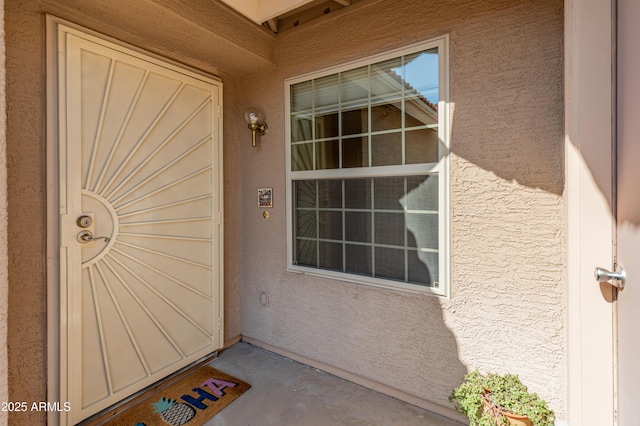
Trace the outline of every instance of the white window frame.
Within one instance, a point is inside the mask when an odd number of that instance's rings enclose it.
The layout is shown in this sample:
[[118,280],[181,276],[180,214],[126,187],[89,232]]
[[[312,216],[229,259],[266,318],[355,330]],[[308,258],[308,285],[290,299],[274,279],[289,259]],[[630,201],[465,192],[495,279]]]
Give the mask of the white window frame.
[[[285,97],[286,183],[286,223],[287,271],[302,274],[365,285],[409,292],[449,297],[450,279],[449,263],[450,255],[449,194],[449,157],[450,135],[449,80],[449,35],[444,35],[437,38],[337,66],[287,79],[284,85]],[[439,151],[437,163],[418,164],[305,171],[291,171],[291,86],[303,82],[354,69],[360,67],[438,47],[439,79],[438,124]],[[349,273],[297,265],[293,264],[294,254],[294,243],[293,181],[298,180],[369,178],[416,175],[434,173],[438,175],[439,213],[439,275],[438,288]]]

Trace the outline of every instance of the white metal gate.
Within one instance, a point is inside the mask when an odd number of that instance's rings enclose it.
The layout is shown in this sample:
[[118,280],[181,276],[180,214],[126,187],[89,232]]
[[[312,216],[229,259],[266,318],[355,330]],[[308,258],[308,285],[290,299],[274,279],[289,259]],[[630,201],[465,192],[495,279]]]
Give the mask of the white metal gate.
[[222,194],[220,113],[222,92],[219,82],[64,26],[58,29],[58,47],[60,242],[60,400],[71,402],[71,410],[61,424],[73,424],[113,404],[222,346],[222,239],[221,230]]

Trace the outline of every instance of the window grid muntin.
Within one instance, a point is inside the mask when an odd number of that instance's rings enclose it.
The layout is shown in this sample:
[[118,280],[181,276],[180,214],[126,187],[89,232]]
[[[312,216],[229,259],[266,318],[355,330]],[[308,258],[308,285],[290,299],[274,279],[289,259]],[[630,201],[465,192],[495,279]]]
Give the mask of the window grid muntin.
[[[408,244],[409,227],[406,218],[406,214],[439,216],[439,210],[417,209],[395,209],[375,208],[376,202],[375,179],[381,177],[369,177],[369,182],[371,198],[369,202],[369,208],[358,208],[346,207],[346,179],[331,179],[341,182],[341,207],[320,207],[320,185],[321,179],[314,180],[314,190],[315,200],[312,207],[295,207],[298,203],[294,201],[294,223],[300,211],[314,212],[316,229],[315,237],[299,236],[295,234],[293,263],[297,266],[309,267],[321,270],[337,270],[322,267],[321,243],[331,243],[340,244],[342,248],[342,266],[340,272],[351,274],[348,270],[346,245],[355,245],[369,247],[371,251],[370,259],[371,265],[371,275],[359,275],[395,281],[394,278],[379,275],[376,265],[376,249],[385,249],[402,250],[403,258],[404,282],[409,284],[422,285],[438,288],[440,279],[432,280],[430,284],[419,283],[410,281],[409,258],[409,252],[420,252],[439,253],[440,249],[419,246],[413,247]],[[403,215],[403,245],[379,243],[376,238],[376,213],[382,213]],[[366,242],[347,239],[347,221],[346,216],[348,212],[365,213],[369,215],[369,228],[370,241]],[[320,216],[322,212],[341,212],[342,216],[341,225],[341,239],[321,238],[321,223]],[[300,264],[296,259],[302,257],[299,250],[302,241],[315,242],[315,265]],[[409,176],[397,176],[403,179],[403,195],[407,196],[409,192]],[[292,192],[297,198],[298,190],[296,183],[301,182],[310,182],[305,180],[293,180]],[[424,174],[425,180],[432,176],[437,178],[438,174]],[[293,228],[297,228],[295,222]]]
[[[289,271],[349,282],[413,292],[426,293],[448,297],[449,293],[449,204],[449,127],[450,113],[448,109],[449,89],[449,36],[445,35],[428,42],[424,42],[378,55],[374,58],[356,61],[294,78],[287,79],[285,87],[286,123],[288,128],[294,114],[290,114],[290,87],[299,83],[326,75],[345,72],[404,55],[408,57],[413,53],[416,57],[426,50],[437,47],[437,63],[431,63],[432,69],[437,69],[439,79],[428,81],[424,84],[411,84],[427,97],[430,103],[434,103],[426,90],[438,95],[437,109],[439,118],[430,121],[423,111],[412,112],[405,109],[405,119],[410,120],[413,125],[427,117],[427,122],[439,123],[435,125],[422,125],[421,128],[436,127],[438,144],[432,148],[437,150],[437,161],[425,163],[413,163],[403,166],[357,167],[332,170],[306,170],[294,171],[289,166],[291,160],[290,149],[293,143],[289,133],[286,134],[287,144],[287,180],[317,179],[389,176],[400,174],[404,176],[415,174],[439,174],[438,195],[439,213],[438,220],[438,236],[439,257],[431,257],[429,264],[438,269],[440,278],[440,287],[436,289],[397,282],[390,282],[369,277],[360,278],[356,275],[321,271],[316,274],[315,269],[296,267],[292,262],[293,244],[287,244],[288,269]],[[287,229],[288,241],[293,242],[292,223],[292,197],[286,197],[287,210]],[[405,121],[405,130],[412,130],[420,128],[410,124]],[[427,258],[421,257],[423,263],[427,262]],[[427,158],[433,158],[431,153]],[[416,259],[410,259],[415,263]]]
[[[342,156],[344,139],[351,139],[355,137],[368,137],[368,167],[373,167],[372,136],[396,133],[400,132],[401,140],[401,163],[396,165],[406,165],[406,129],[416,130],[440,127],[438,118],[438,124],[427,124],[406,128],[407,100],[415,97],[406,97],[407,89],[403,83],[398,91],[376,95],[372,95],[372,68],[377,65],[388,63],[400,58],[400,67],[405,68],[405,58],[425,53],[436,53],[439,57],[442,53],[440,47],[430,47],[418,52],[410,53],[403,55],[398,58],[392,58],[366,65],[367,71],[368,94],[366,98],[342,103],[342,79],[344,74],[347,74],[354,69],[349,69],[332,74],[317,77],[311,80],[311,109],[290,111],[291,122],[296,117],[310,116],[312,121],[312,140],[290,141],[291,147],[309,142],[312,147],[312,169],[304,171],[318,170],[318,162],[317,143],[338,140],[338,169],[345,168]],[[394,100],[400,102],[401,126],[397,129],[377,131],[373,131],[372,114],[372,106],[392,104]],[[367,124],[368,132],[343,134],[343,112],[351,110],[355,107],[367,106]],[[337,103],[326,104],[316,107],[316,85],[334,76],[337,75]],[[317,128],[315,117],[328,113],[336,113],[338,117],[338,129],[337,136],[319,137],[316,132]],[[310,83],[308,80],[293,84],[290,87],[300,86]],[[293,96],[294,89],[289,92],[289,97]],[[418,88],[413,88],[418,92]]]

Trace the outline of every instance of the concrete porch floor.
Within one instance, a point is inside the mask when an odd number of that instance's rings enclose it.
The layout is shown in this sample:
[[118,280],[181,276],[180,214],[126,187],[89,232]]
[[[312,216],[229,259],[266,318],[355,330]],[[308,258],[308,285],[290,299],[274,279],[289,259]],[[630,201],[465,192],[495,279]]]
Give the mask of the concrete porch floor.
[[313,426],[340,425],[459,426],[461,424],[433,413],[350,382],[246,343],[238,343],[223,351],[210,365],[251,384],[252,388],[206,423],[205,426]]

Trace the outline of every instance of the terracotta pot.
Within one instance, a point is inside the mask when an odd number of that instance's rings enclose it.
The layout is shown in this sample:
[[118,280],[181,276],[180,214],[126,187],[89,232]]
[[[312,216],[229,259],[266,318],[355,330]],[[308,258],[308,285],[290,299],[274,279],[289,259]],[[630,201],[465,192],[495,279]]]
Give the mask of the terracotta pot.
[[487,398],[487,394],[491,392],[487,392],[481,396],[483,397],[484,410],[489,412],[490,415],[503,415],[508,421],[510,426],[534,426],[530,419],[526,416],[519,415],[510,413],[505,411],[499,407],[491,404]]
[[506,417],[509,422],[509,426],[531,426],[533,425],[531,421],[527,416],[523,416],[504,412],[501,413]]

